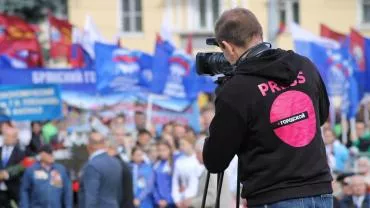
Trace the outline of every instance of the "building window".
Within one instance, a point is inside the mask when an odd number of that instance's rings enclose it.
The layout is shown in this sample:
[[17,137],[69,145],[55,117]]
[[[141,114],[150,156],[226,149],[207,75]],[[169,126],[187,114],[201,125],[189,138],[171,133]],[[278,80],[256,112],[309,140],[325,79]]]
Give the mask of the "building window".
[[198,0],[198,8],[199,16],[198,25],[198,29],[212,29],[214,26],[215,21],[216,21],[220,14],[220,4],[219,0]]
[[294,22],[298,24],[299,24],[300,20],[300,11],[299,0],[280,0],[279,3],[279,16],[280,24],[284,24],[285,25],[290,22]]
[[370,0],[362,0],[361,5],[362,14],[361,17],[361,23],[369,24],[370,22]]
[[122,0],[122,7],[121,11],[122,15],[122,28],[123,32],[129,32],[127,33],[136,32],[142,32],[142,1],[140,0]]
[[294,1],[293,3],[292,1],[292,8],[293,16],[293,20],[295,23],[299,23],[300,21],[299,14],[300,16],[299,9],[299,3],[298,1]]

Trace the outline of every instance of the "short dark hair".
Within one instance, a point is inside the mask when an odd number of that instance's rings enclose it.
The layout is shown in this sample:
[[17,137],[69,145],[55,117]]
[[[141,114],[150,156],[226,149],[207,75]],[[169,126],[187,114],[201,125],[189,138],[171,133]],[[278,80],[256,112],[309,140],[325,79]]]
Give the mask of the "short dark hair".
[[0,126],[5,125],[7,125],[11,127],[14,127],[13,123],[10,121],[4,121],[0,123]]
[[142,111],[135,111],[135,115],[144,115],[146,114]]
[[[93,130],[89,133],[88,144],[93,145],[100,145],[105,144],[105,140],[103,135],[100,132]],[[94,138],[95,137],[91,137],[94,135],[98,135],[98,136]]]
[[134,146],[131,151],[131,156],[135,154],[134,153],[137,151],[141,151],[144,152],[143,148],[142,148],[139,146]]
[[119,113],[116,117],[117,118],[121,118],[126,119],[126,116],[124,112]]
[[138,130],[138,136],[145,134],[150,135],[148,136],[152,137],[152,135],[150,131],[146,129],[142,129]]
[[217,42],[218,42],[222,48],[224,46],[220,43],[223,41],[226,41],[234,44],[240,47],[245,47],[248,42],[254,37],[257,36],[262,39],[263,35],[262,27],[254,14],[250,10],[243,8],[235,8],[225,11],[216,22],[215,30],[215,34]]

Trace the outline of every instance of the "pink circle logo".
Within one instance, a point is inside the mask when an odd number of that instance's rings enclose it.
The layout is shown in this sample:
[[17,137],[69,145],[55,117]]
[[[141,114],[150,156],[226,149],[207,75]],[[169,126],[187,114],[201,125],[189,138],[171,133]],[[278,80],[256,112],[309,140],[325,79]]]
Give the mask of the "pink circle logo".
[[288,91],[279,95],[274,101],[271,107],[270,116],[270,121],[274,129],[275,134],[285,143],[291,146],[296,147],[302,147],[307,145],[314,139],[316,132],[316,119],[315,110],[311,98],[306,94],[302,92],[298,91]]

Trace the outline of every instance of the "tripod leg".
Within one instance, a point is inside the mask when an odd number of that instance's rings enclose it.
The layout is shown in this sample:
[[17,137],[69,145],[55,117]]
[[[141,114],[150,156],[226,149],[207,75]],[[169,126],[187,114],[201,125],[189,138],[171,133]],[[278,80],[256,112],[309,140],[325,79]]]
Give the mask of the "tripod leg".
[[237,188],[236,192],[237,190],[236,203],[236,208],[239,208],[240,206],[240,161],[238,158],[238,162],[237,175]]
[[208,188],[210,177],[210,172],[208,172],[207,175],[205,187],[203,195],[202,204],[201,208],[205,208],[206,199],[207,195]]
[[223,181],[224,172],[220,173],[219,172],[218,177],[217,193],[216,203],[216,207],[215,205],[216,208],[220,208],[220,197],[222,189],[222,185]]

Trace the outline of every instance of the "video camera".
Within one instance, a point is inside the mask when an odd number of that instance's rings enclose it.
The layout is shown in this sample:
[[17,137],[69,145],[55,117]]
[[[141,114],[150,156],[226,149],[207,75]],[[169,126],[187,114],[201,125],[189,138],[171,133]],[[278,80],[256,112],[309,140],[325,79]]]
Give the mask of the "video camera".
[[[231,77],[235,74],[235,70],[236,66],[241,62],[238,60],[236,65],[232,65],[229,63],[221,52],[213,52],[203,53],[201,52],[196,54],[196,66],[198,75],[210,75],[212,76],[220,74],[224,74],[227,78]],[[271,43],[266,42],[262,42],[253,47],[249,49],[242,55],[240,59],[245,60],[254,57],[260,57],[262,54],[264,52],[271,49]],[[216,38],[206,38],[206,44],[209,45],[219,46],[218,42],[217,42]],[[222,84],[225,81],[221,81]]]
[[[227,61],[222,52],[210,52],[204,53],[200,52],[196,54],[196,64],[197,74],[200,75],[208,75],[212,76],[220,74],[224,74],[226,75],[232,72],[234,68],[231,64]],[[206,40],[206,44],[208,45],[212,45],[219,46],[215,38],[207,38]]]

